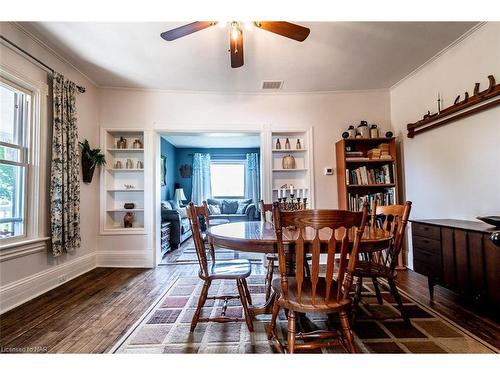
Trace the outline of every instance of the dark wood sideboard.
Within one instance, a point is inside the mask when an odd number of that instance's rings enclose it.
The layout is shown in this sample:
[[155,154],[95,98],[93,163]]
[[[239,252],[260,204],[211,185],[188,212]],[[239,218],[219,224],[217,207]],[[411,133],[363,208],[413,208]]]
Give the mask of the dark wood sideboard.
[[495,245],[490,238],[491,234],[499,230],[486,224],[479,222],[445,219],[438,219],[434,220],[411,220],[414,270],[428,277],[430,297],[433,298],[433,291],[434,285],[440,285],[456,292],[481,307],[492,307],[496,312],[500,312],[500,246]]

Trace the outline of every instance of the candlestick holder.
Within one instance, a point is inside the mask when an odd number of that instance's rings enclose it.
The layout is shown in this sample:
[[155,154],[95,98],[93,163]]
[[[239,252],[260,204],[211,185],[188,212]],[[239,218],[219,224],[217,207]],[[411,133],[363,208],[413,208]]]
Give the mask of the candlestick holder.
[[280,207],[280,210],[285,211],[296,211],[305,210],[307,206],[307,198],[295,198],[295,194],[291,194],[289,195],[291,196],[287,197],[278,198],[278,202]]

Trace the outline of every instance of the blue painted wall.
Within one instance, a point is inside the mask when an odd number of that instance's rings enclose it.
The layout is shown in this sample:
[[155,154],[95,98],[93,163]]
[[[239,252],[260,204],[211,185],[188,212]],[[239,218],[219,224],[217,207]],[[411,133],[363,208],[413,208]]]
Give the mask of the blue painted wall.
[[192,166],[193,156],[194,153],[210,153],[213,159],[239,159],[237,158],[246,159],[246,153],[253,153],[255,152],[260,154],[260,148],[240,148],[236,149],[232,148],[209,148],[211,149],[203,148],[176,148],[176,154],[175,158],[176,162],[175,175],[175,182],[178,182],[183,189],[187,199],[191,200],[192,182],[191,178],[182,178],[179,169],[182,164],[187,164]]
[[176,148],[172,144],[165,140],[166,139],[161,138],[161,155],[166,157],[166,185],[161,187],[161,200],[168,200],[173,199],[174,193],[174,184],[176,181],[177,176],[176,173],[176,169],[178,168],[176,160]]

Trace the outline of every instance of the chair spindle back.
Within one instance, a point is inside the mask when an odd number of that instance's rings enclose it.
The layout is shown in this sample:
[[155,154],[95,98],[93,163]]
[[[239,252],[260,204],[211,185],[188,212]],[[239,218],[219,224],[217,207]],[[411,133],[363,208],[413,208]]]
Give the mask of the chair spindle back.
[[371,258],[371,262],[374,262],[394,270],[397,263],[397,260],[402,248],[407,224],[411,210],[412,202],[406,201],[404,205],[400,205],[378,206],[375,200],[371,212],[370,224],[372,228],[381,228],[389,232],[394,236],[389,247],[381,252],[373,253]]
[[[314,305],[319,302],[318,297],[327,301],[339,301],[348,296],[352,281],[352,275],[358,256],[360,242],[367,219],[367,204],[365,203],[361,212],[353,212],[341,210],[319,210],[281,211],[278,203],[274,203],[273,208],[274,227],[276,232],[281,283],[285,299],[288,298],[289,289],[288,274],[286,266],[285,241],[294,243],[295,263],[296,291],[299,303],[301,303],[303,287],[311,288],[310,294]],[[326,289],[323,294],[317,287],[320,276],[320,254],[322,246],[327,254],[326,275],[325,273]],[[311,278],[304,278],[304,255],[306,251],[312,253],[311,270]],[[349,240],[350,236],[354,237],[354,245],[349,250]]]
[[200,267],[200,275],[207,277],[208,275],[208,264],[206,250],[204,241],[202,235],[201,227],[199,221],[199,216],[204,215],[203,213],[207,209],[203,206],[195,206],[193,202],[189,202],[187,209],[187,213],[190,223],[199,265]]

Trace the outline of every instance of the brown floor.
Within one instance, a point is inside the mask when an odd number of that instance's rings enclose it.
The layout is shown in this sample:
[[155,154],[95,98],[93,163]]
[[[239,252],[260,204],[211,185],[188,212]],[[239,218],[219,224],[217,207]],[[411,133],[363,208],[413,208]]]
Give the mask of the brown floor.
[[[70,353],[103,353],[108,351],[118,340],[177,277],[183,275],[195,275],[197,271],[197,264],[183,265],[164,265],[150,269],[97,268],[0,316],[0,350],[4,352],[16,350],[35,352]],[[500,326],[491,319],[473,312],[464,307],[454,294],[440,287],[436,287],[434,309],[498,348],[500,348]],[[412,271],[401,271],[398,277],[398,286],[422,303],[429,305],[426,278]],[[261,265],[253,266],[252,274],[261,274],[265,271]],[[181,249],[167,255],[168,258],[175,258]]]

